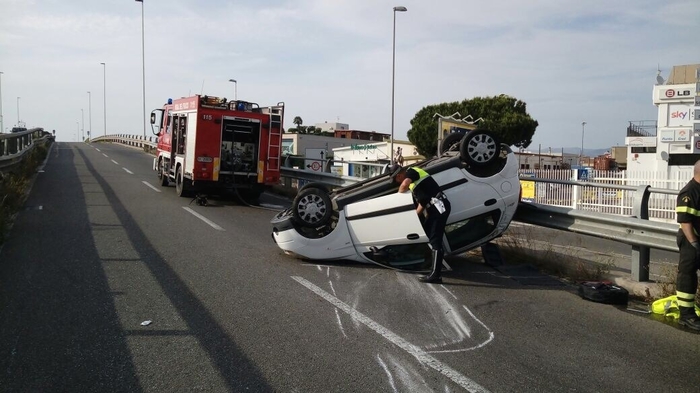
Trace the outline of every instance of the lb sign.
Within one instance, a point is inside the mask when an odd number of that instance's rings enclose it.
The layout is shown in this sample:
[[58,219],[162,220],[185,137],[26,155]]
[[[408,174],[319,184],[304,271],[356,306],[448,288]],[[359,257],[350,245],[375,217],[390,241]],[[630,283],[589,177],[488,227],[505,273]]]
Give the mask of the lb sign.
[[691,89],[668,89],[664,90],[660,90],[659,98],[667,100],[676,99],[690,98],[692,95]]

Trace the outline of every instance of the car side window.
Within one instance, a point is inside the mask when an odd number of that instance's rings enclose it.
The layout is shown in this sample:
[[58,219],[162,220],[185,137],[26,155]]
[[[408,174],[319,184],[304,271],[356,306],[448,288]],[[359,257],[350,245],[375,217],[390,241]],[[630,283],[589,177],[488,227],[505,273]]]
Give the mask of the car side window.
[[497,209],[487,212],[483,214],[460,221],[449,224],[445,227],[445,232],[450,249],[453,252],[471,245],[490,235],[496,228],[496,226],[500,219],[501,211]]
[[432,263],[429,261],[430,249],[427,243],[413,243],[409,244],[390,245],[380,248],[373,248],[369,251],[364,253],[365,256],[377,263],[390,267],[406,271],[425,271],[430,269]]

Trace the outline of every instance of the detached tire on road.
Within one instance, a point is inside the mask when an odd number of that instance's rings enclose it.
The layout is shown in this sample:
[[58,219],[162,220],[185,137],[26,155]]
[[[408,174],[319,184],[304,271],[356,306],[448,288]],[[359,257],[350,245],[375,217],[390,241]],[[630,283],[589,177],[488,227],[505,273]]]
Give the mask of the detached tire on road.
[[325,225],[330,221],[332,214],[332,202],[326,191],[320,188],[312,187],[306,187],[298,193],[293,202],[292,214],[298,224],[304,227],[316,228]]
[[610,304],[626,305],[628,302],[629,293],[626,289],[613,284],[609,282],[584,282],[579,285],[578,293],[581,297],[588,300],[601,303]]
[[473,130],[466,135],[461,141],[460,146],[460,156],[463,161],[470,165],[477,166],[486,166],[491,164],[497,160],[500,154],[500,142],[489,131],[483,130]]

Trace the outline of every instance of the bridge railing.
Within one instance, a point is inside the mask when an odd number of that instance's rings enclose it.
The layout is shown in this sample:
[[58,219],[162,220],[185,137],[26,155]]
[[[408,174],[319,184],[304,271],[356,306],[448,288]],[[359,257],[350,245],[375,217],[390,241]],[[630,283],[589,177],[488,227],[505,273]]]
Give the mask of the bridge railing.
[[94,142],[107,142],[124,144],[125,145],[139,148],[143,148],[148,151],[154,151],[157,146],[157,137],[153,136],[148,136],[124,134],[111,134],[93,138],[89,141]]
[[36,143],[40,141],[44,141],[52,137],[50,133],[44,131],[43,128],[34,128],[24,131],[6,134],[0,134],[0,171],[11,171],[22,161],[26,154],[34,148]]

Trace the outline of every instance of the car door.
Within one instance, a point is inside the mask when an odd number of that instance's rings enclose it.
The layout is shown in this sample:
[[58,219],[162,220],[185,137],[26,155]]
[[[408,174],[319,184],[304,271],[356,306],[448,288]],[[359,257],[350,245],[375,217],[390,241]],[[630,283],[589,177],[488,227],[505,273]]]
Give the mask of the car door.
[[451,203],[451,213],[445,230],[446,240],[446,253],[463,252],[481,245],[493,237],[501,215],[506,206],[502,197],[494,187],[494,183],[501,187],[501,180],[497,178],[483,179],[469,177],[466,171],[462,169],[453,168],[434,175],[436,180]]
[[353,243],[359,255],[374,263],[401,270],[424,271],[430,269],[426,256],[429,252],[428,239],[417,213],[411,192],[395,193],[367,200],[357,202],[347,205],[344,210],[346,220]]

